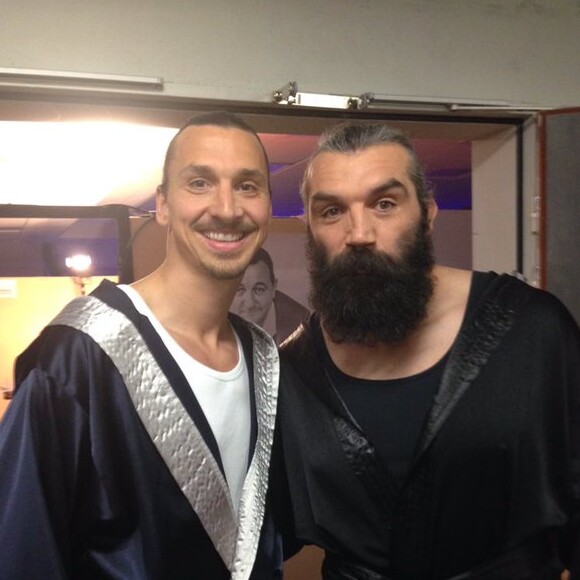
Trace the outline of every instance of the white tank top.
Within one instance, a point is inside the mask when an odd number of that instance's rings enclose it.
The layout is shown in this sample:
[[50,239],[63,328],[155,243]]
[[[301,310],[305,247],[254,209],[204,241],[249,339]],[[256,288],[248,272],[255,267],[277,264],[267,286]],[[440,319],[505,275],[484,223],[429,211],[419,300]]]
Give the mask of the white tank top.
[[237,513],[249,460],[251,417],[248,373],[240,339],[236,334],[238,349],[238,362],[233,369],[223,372],[215,370],[200,363],[191,356],[176,342],[159,321],[136,290],[128,285],[118,285],[132,301],[137,311],[148,318],[185,376],[207,419],[218,445],[233,505]]

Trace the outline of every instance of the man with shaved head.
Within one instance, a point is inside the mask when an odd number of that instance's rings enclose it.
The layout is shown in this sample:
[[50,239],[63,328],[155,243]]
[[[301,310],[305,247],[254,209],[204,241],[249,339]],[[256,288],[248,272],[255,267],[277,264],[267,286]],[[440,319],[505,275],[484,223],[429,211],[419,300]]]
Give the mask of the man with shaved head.
[[162,182],[156,193],[156,220],[167,228],[166,259],[155,272],[129,286],[104,282],[92,294],[72,301],[17,360],[15,396],[0,426],[0,579],[8,580],[113,578],[143,580],[211,579],[268,580],[280,577],[280,555],[266,499],[278,384],[278,357],[273,340],[264,332],[228,312],[244,271],[266,236],[271,213],[267,157],[256,133],[240,119],[226,113],[211,113],[194,119],[178,132],[167,153]]

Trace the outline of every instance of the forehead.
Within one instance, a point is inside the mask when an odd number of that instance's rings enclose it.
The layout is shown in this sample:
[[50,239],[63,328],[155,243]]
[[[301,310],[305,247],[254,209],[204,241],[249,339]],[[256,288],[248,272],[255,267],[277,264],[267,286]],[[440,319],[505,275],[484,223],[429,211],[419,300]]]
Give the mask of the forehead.
[[371,186],[376,182],[386,179],[397,179],[403,183],[411,185],[409,170],[411,161],[411,154],[399,144],[389,143],[387,144],[374,145],[352,152],[322,152],[313,160],[310,170],[310,193],[320,190],[325,190],[330,187],[346,186],[351,187],[353,183],[360,187],[367,184]]
[[171,165],[182,167],[184,165],[190,164],[216,166],[226,165],[234,168],[259,170],[267,174],[267,165],[263,150],[256,136],[246,131],[233,127],[224,127],[209,125],[187,127],[178,137],[175,142]]

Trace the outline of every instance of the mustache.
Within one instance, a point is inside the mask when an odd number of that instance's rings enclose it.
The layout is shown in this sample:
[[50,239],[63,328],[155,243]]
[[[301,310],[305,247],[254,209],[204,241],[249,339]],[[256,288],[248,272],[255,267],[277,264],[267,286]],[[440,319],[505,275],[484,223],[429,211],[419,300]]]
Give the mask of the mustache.
[[413,268],[414,264],[407,261],[400,257],[395,257],[382,251],[366,247],[347,247],[342,252],[331,259],[328,255],[326,249],[318,245],[313,245],[310,252],[309,271],[311,275],[315,273],[320,277],[341,275],[351,278],[369,277],[371,279],[376,278],[378,271],[388,276],[395,269],[406,271]]
[[214,232],[218,232],[222,231],[230,233],[237,233],[246,234],[256,231],[257,227],[255,224],[249,222],[243,217],[238,217],[230,220],[215,217],[202,222],[196,222],[191,225],[191,229],[199,233]]

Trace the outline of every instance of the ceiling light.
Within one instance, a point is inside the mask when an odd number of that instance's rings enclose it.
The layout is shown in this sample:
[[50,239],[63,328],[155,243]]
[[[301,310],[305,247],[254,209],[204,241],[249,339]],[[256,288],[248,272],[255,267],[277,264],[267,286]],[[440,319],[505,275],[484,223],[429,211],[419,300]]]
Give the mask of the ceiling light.
[[151,197],[161,179],[162,165],[167,145],[178,129],[116,122],[0,122],[0,204],[13,203],[31,205],[90,206],[102,204],[123,195],[127,205],[139,206],[143,199]]

